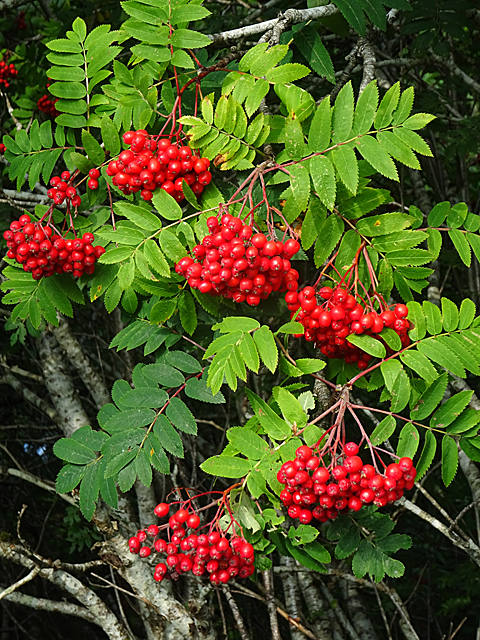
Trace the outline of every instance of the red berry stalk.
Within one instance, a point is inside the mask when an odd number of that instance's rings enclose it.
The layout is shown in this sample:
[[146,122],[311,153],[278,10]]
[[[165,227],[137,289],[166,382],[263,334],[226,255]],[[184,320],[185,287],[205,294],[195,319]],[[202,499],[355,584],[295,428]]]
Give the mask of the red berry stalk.
[[[254,547],[235,533],[230,534],[217,530],[212,530],[207,534],[198,534],[197,530],[200,524],[200,517],[192,510],[189,499],[187,508],[181,508],[169,518],[168,525],[163,525],[161,529],[167,529],[167,539],[160,537],[160,527],[152,524],[145,530],[141,530],[134,536],[129,539],[130,552],[147,558],[154,552],[164,555],[164,561],[157,563],[154,572],[154,578],[158,583],[165,579],[177,579],[183,573],[191,572],[197,576],[207,574],[213,584],[226,583],[234,577],[246,578],[254,573]],[[171,509],[167,503],[160,503],[155,509],[155,514],[160,518],[166,517]],[[149,536],[152,540],[150,545],[144,544]]]
[[200,292],[232,299],[238,303],[246,301],[250,306],[257,306],[261,299],[266,299],[274,291],[295,291],[298,286],[299,273],[291,267],[290,261],[301,247],[296,240],[290,239],[285,242],[270,240],[262,233],[254,233],[254,229],[239,218],[225,213],[220,220],[212,216],[207,221],[210,232],[199,245],[192,248],[192,256],[186,256],[177,263],[175,268],[176,272],[186,277],[190,286]]
[[281,501],[288,509],[288,515],[293,519],[299,519],[301,523],[307,524],[314,519],[323,522],[336,519],[340,513],[359,512],[364,505],[373,504],[381,508],[399,499],[405,491],[413,488],[416,472],[411,459],[407,457],[401,458],[398,463],[388,465],[383,474],[378,473],[374,466],[364,463],[358,454],[360,449],[356,443],[350,442],[343,445],[343,452],[337,456],[336,451],[330,448],[321,455],[315,455],[310,447],[303,445],[297,449],[295,459],[284,463],[277,475],[279,482],[287,486],[280,494]]

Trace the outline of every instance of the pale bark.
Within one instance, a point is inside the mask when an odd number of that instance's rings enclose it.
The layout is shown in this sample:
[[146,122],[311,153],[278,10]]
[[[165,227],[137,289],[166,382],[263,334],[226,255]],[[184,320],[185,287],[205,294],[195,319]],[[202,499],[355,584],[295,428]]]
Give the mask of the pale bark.
[[144,528],[156,522],[157,519],[154,513],[154,510],[157,503],[155,498],[153,485],[146,487],[137,479],[134,486],[137,498],[138,511],[139,515],[140,527]]
[[5,384],[10,386],[28,402],[34,406],[56,423],[60,425],[60,417],[57,411],[50,405],[20,382],[16,377],[8,373],[0,377],[0,384]]
[[38,598],[18,591],[16,591],[5,597],[6,601],[29,607],[36,610],[41,610],[73,616],[82,618],[96,625],[101,626],[100,620],[86,608],[64,601],[55,601],[42,598]]
[[99,624],[111,640],[129,640],[128,636],[124,627],[118,620],[114,614],[94,591],[87,587],[79,580],[65,571],[52,568],[39,568],[34,561],[25,555],[24,548],[0,541],[0,555],[4,558],[31,570],[38,569],[38,576],[47,580],[77,599],[91,614],[97,618]]
[[84,410],[70,375],[65,365],[63,353],[54,336],[45,331],[38,340],[39,352],[46,385],[53,403],[60,418],[60,426],[68,438],[79,428],[88,424],[89,420]]
[[462,540],[457,534],[452,531],[445,525],[436,518],[423,510],[419,507],[403,497],[397,502],[397,503],[427,522],[433,527],[439,531],[453,543],[457,547],[461,549],[471,557],[478,566],[480,566],[480,548],[471,538],[467,541]]
[[358,53],[363,59],[363,75],[359,90],[359,96],[369,83],[375,79],[376,73],[376,59],[373,47],[367,37],[361,37],[358,41]]
[[377,634],[370,618],[367,614],[358,588],[356,584],[344,580],[345,592],[345,599],[348,613],[358,634],[362,640],[380,640]]
[[[286,570],[280,574],[283,586],[284,598],[286,609],[293,618],[300,619],[301,604],[300,601],[299,586],[296,572],[290,570],[295,565],[295,561],[292,557],[280,556],[280,563]],[[304,637],[296,628],[290,628],[290,632],[292,640],[300,640]]]
[[299,583],[302,590],[302,594],[308,609],[309,615],[313,629],[318,640],[333,640],[332,635],[328,613],[325,606],[325,602],[321,596],[314,581],[312,573],[306,571],[297,573]]
[[76,369],[85,385],[92,396],[98,409],[111,401],[111,396],[102,378],[92,366],[80,344],[72,332],[67,320],[62,315],[58,314],[59,327],[49,327],[51,331],[62,348],[65,352],[72,366]]
[[229,31],[208,35],[214,44],[220,44],[272,30],[276,27],[279,20],[287,18],[290,24],[295,24],[330,16],[338,12],[338,9],[332,4],[321,7],[316,7],[309,9],[298,10],[294,9],[287,9],[285,13],[274,19],[263,22],[250,25]]

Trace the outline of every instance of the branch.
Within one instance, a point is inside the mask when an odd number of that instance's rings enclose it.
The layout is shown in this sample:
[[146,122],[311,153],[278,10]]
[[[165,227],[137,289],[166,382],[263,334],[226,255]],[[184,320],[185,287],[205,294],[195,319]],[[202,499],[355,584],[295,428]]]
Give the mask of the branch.
[[78,372],[83,382],[91,394],[98,409],[110,402],[111,398],[107,388],[101,377],[92,367],[80,344],[72,332],[67,320],[61,314],[57,314],[59,324],[58,328],[53,326],[49,327],[58,342],[65,352],[71,364]]
[[0,0],[0,12],[6,11],[20,6],[22,5],[29,4],[34,1],[32,0]]
[[477,82],[467,74],[450,59],[445,59],[433,53],[430,54],[431,59],[440,64],[448,68],[453,74],[462,79],[465,84],[475,92],[480,93],[480,84]]
[[10,586],[0,593],[0,600],[13,593],[17,589],[26,583],[30,581],[39,573],[40,569],[38,566],[35,566],[26,576]]
[[38,610],[42,610],[70,615],[82,618],[94,624],[101,626],[99,619],[88,610],[83,607],[64,601],[56,601],[35,597],[17,591],[5,597],[6,601],[25,606]]
[[322,592],[324,597],[327,601],[334,612],[338,620],[345,631],[352,640],[361,640],[360,637],[351,623],[344,612],[327,587],[321,580],[320,583],[320,588]]
[[90,423],[89,419],[83,408],[70,374],[65,365],[64,356],[54,336],[45,332],[38,340],[40,358],[46,385],[59,416],[59,423],[65,435],[69,437],[79,428]]
[[250,637],[247,631],[242,617],[239,610],[238,606],[233,597],[228,586],[222,584],[221,587],[227,601],[230,607],[242,640],[250,640]]
[[9,468],[5,471],[10,475],[15,476],[27,481],[40,487],[59,496],[74,506],[78,506],[78,502],[73,498],[67,494],[58,494],[55,489],[55,485],[41,479],[26,471],[14,469],[15,468]]
[[10,386],[26,400],[58,424],[60,423],[60,417],[55,409],[25,386],[14,376],[8,373],[0,377],[0,384],[6,384]]
[[423,510],[419,507],[403,497],[397,502],[397,503],[427,522],[433,527],[439,531],[453,543],[457,547],[461,549],[471,557],[478,566],[480,566],[480,549],[472,539],[465,541],[452,531],[445,525],[433,516]]
[[276,19],[274,19],[228,31],[207,36],[216,44],[225,44],[232,40],[235,40],[257,34],[263,33],[270,30],[274,30],[280,20],[288,20],[290,25],[326,17],[338,13],[338,9],[332,3],[325,6],[300,10],[292,9],[288,9],[284,14],[280,14]]
[[264,584],[267,608],[269,614],[271,631],[272,640],[281,640],[278,624],[277,612],[275,602],[272,579],[270,569],[263,571],[262,572]]
[[52,568],[41,568],[31,559],[26,556],[23,547],[0,541],[0,555],[4,558],[31,570],[36,569],[38,575],[75,597],[97,619],[99,624],[111,640],[130,640],[125,629],[105,603],[95,593],[76,578],[65,571]]
[[363,59],[363,75],[359,90],[359,96],[369,83],[375,79],[376,75],[375,68],[376,70],[376,59],[373,47],[368,39],[362,36],[358,41],[358,52]]

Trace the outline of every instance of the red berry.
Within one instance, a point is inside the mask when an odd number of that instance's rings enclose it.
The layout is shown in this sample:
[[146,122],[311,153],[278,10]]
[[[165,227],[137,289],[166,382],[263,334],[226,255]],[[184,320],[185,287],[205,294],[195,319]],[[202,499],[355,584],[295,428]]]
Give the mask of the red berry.
[[408,308],[406,305],[402,304],[397,304],[395,307],[394,311],[397,318],[406,318],[408,315]]
[[154,510],[155,514],[159,517],[163,517],[167,515],[169,511],[169,505],[165,503],[161,503],[156,506]]

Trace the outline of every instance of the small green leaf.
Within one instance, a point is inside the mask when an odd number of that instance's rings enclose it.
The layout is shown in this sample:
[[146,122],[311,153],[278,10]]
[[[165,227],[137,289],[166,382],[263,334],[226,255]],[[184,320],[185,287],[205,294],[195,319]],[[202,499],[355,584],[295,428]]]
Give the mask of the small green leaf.
[[274,374],[278,363],[278,350],[275,341],[275,339],[270,329],[265,324],[261,328],[254,332],[253,337],[256,346],[260,357],[270,371]]
[[400,457],[408,457],[413,458],[419,446],[419,433],[416,427],[411,423],[407,423],[400,432],[399,441],[397,449],[397,455]]
[[448,382],[448,374],[446,373],[441,375],[431,384],[417,401],[415,406],[411,413],[411,418],[416,421],[425,419],[433,412],[443,398]]
[[367,353],[375,357],[382,358],[386,357],[386,351],[385,347],[382,343],[371,336],[365,335],[353,335],[353,334],[349,336],[348,335],[347,340]]
[[94,461],[96,457],[95,453],[88,447],[70,438],[62,438],[56,442],[53,448],[55,455],[59,458],[68,462],[75,464],[85,465]]
[[459,455],[456,442],[451,436],[445,435],[442,440],[442,478],[445,486],[449,486],[456,474],[458,466]]
[[395,431],[396,427],[396,419],[392,416],[387,416],[376,426],[370,437],[371,442],[373,446],[378,446],[382,443],[389,439]]
[[213,475],[229,478],[240,478],[246,475],[251,470],[251,464],[248,460],[234,456],[221,455],[209,458],[199,466],[206,473]]

